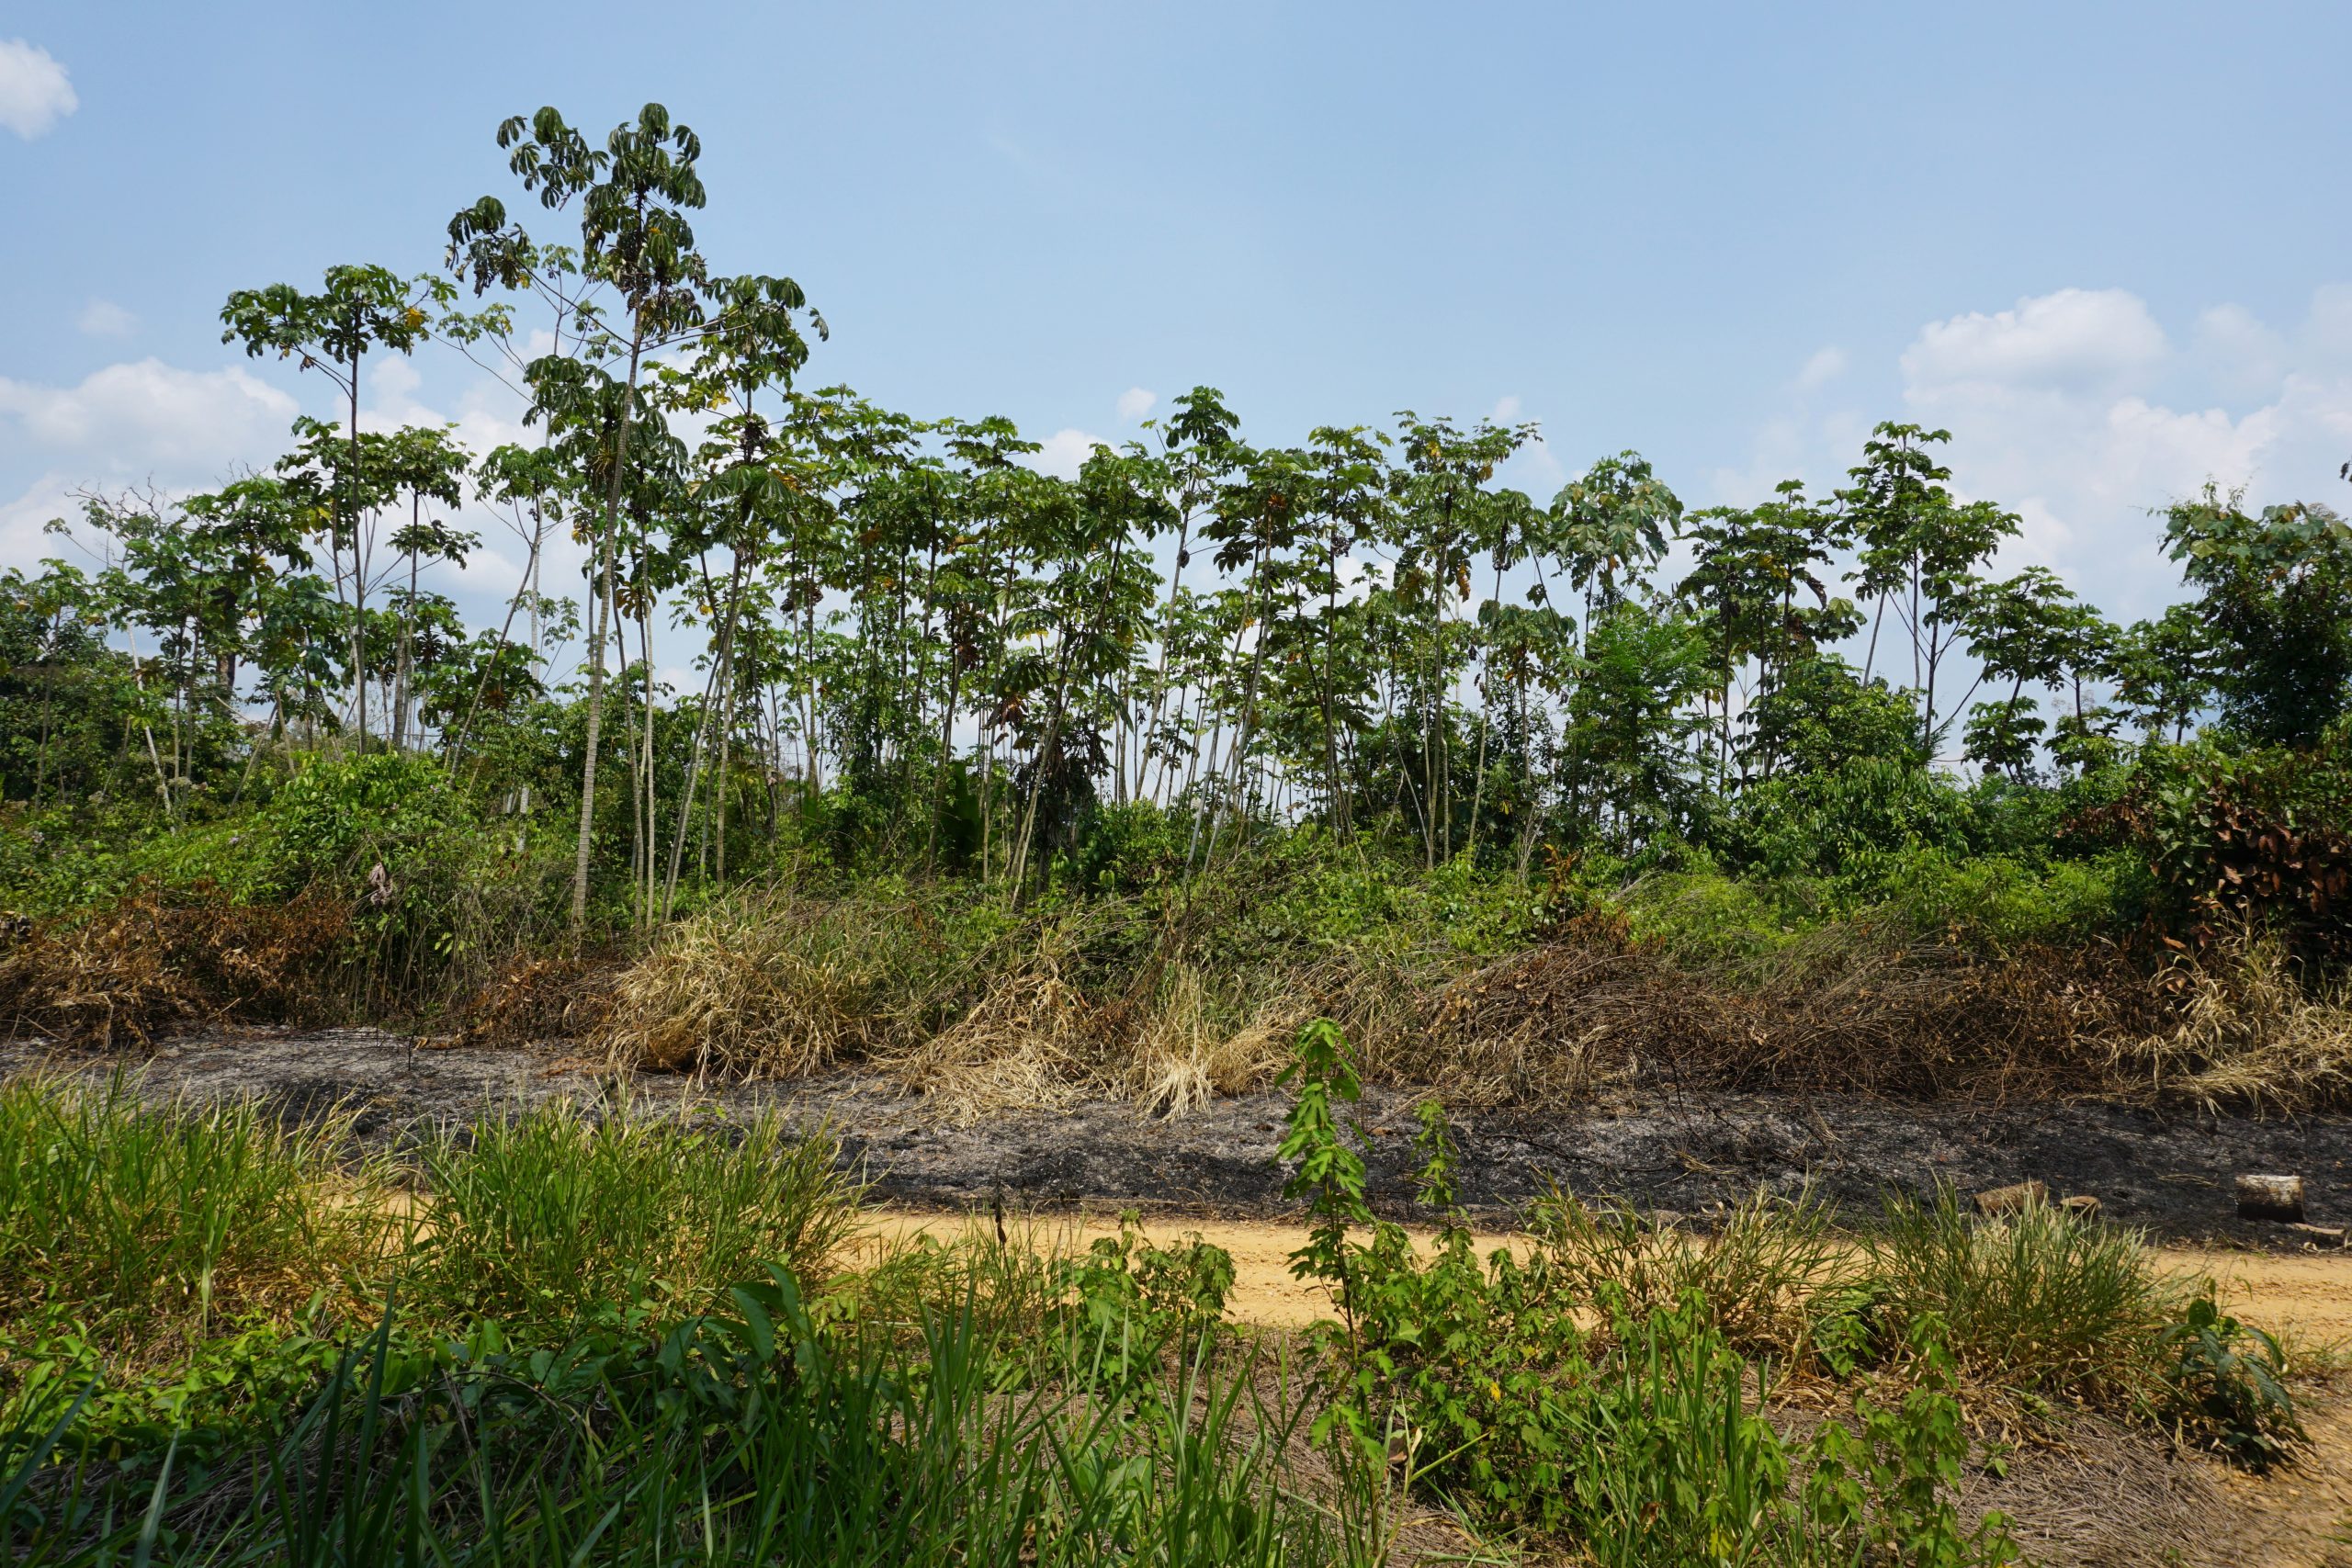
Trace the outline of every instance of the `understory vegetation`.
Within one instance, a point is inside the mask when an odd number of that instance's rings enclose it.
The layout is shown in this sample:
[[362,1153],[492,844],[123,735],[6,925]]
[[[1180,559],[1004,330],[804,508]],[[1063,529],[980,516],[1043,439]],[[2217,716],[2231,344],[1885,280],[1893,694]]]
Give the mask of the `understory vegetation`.
[[[1637,453],[1601,457],[1543,502],[1502,482],[1535,429],[1407,413],[1263,445],[1207,386],[1060,478],[1007,420],[910,417],[805,379],[825,326],[789,277],[722,272],[697,244],[699,141],[656,105],[596,143],[548,108],[497,132],[540,231],[487,196],[453,217],[437,274],[351,265],[232,296],[223,335],[322,397],[277,465],[200,495],[91,494],[47,566],[0,577],[0,1003],[17,1039],[136,1048],[179,1028],[394,1019],[478,1040],[573,1039],[641,1068],[785,1076],[854,1063],[938,1095],[954,1114],[1110,1092],[1166,1111],[1266,1080],[1306,1018],[1339,1018],[1374,1074],[1472,1102],[1569,1097],[1611,1083],[1849,1089],[1927,1096],[2174,1091],[2219,1104],[2328,1105],[2346,1096],[2352,880],[2352,528],[2317,502],[2259,510],[2214,491],[2174,500],[2159,524],[2183,597],[2155,619],[2116,624],[2043,570],[1994,571],[2018,518],[1951,485],[1943,431],[1881,424],[1841,489],[1692,511]],[[413,353],[461,354],[508,384],[529,438],[473,453],[444,428],[374,429],[358,406],[370,367]],[[469,624],[449,594],[500,559],[497,613]]]
[[2291,1460],[2301,1439],[2289,1351],[2218,1307],[2207,1283],[2161,1274],[2134,1235],[2046,1204],[1980,1221],[1940,1195],[1892,1199],[1881,1223],[1841,1234],[1813,1201],[1758,1195],[1701,1235],[1561,1194],[1534,1207],[1514,1244],[1481,1258],[1453,1201],[1445,1111],[1421,1111],[1422,1198],[1442,1223],[1424,1242],[1365,1209],[1355,1066],[1336,1025],[1315,1020],[1285,1054],[1294,1098],[1283,1154],[1312,1219],[1294,1271],[1329,1291],[1332,1316],[1302,1336],[1257,1329],[1227,1314],[1233,1259],[1198,1238],[1153,1244],[1132,1223],[1080,1249],[1020,1221],[884,1239],[828,1141],[776,1123],[549,1103],[381,1148],[334,1116],[289,1126],[250,1102],[160,1105],[130,1082],[21,1076],[0,1087],[0,1549],[17,1562],[1266,1562],[1359,1564],[1522,1552],[1602,1563],[1993,1564],[2018,1560],[2013,1527],[1980,1488],[2095,1420],[2142,1430],[2154,1464],[2177,1445],[2260,1471]]

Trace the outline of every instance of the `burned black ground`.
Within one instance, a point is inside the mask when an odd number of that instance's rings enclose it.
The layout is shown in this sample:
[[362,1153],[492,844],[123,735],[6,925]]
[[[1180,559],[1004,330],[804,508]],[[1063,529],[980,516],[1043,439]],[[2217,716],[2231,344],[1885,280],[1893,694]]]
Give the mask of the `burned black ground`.
[[[2352,1220],[2352,1117],[2240,1117],[2086,1100],[1969,1106],[1845,1096],[1690,1095],[1600,1103],[1566,1115],[1500,1111],[1453,1113],[1464,1200],[1475,1212],[1498,1218],[1552,1188],[1697,1215],[1765,1186],[1790,1192],[1809,1182],[1840,1204],[1867,1211],[1888,1188],[1920,1191],[1947,1181],[1964,1193],[2026,1179],[2098,1199],[2107,1215],[2163,1238],[2297,1247],[2309,1235],[2234,1218],[2230,1180],[2245,1170],[2299,1172],[2306,1178],[2314,1223]],[[186,1037],[132,1068],[154,1098],[259,1095],[298,1118],[348,1100],[365,1137],[396,1140],[419,1124],[556,1095],[599,1097],[645,1111],[718,1111],[771,1103],[832,1131],[885,1198],[918,1205],[1134,1206],[1164,1213],[1260,1216],[1286,1211],[1275,1153],[1288,1100],[1277,1092],[1222,1100],[1176,1120],[1147,1120],[1121,1102],[1010,1113],[962,1127],[870,1075],[846,1074],[791,1083],[712,1084],[673,1075],[612,1075],[580,1058],[509,1049],[435,1048],[376,1030],[254,1032]],[[1361,1102],[1375,1206],[1403,1217],[1412,1213],[1412,1096],[1374,1089]],[[0,1071],[44,1066],[100,1077],[121,1067],[120,1058],[44,1055],[19,1045],[0,1050]]]

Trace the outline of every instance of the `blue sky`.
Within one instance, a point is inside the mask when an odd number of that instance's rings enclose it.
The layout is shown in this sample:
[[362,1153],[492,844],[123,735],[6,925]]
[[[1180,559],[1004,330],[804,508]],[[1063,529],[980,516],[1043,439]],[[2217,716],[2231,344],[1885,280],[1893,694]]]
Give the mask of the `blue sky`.
[[[2149,509],[2212,478],[2258,498],[2350,500],[2335,470],[2352,452],[2352,121],[2341,100],[2352,6],[914,6],[64,4],[14,0],[0,16],[0,566],[52,549],[38,530],[76,485],[203,486],[275,456],[296,407],[323,412],[324,387],[220,345],[215,314],[227,291],[360,260],[429,269],[451,210],[486,192],[514,193],[491,134],[500,118],[549,102],[595,131],[657,98],[702,133],[711,206],[699,230],[716,266],[794,275],[833,325],[809,372],[914,413],[1008,413],[1062,458],[1197,381],[1221,387],[1260,440],[1415,410],[1540,419],[1546,437],[1509,476],[1545,500],[1563,476],[1606,451],[1638,446],[1693,505],[1760,498],[1779,478],[1834,480],[1881,417],[1951,426],[1959,483],[2026,516],[2014,562],[2044,561],[2116,612],[2148,614],[2171,590]],[[463,363],[427,355],[370,382],[372,418],[454,418],[479,442],[511,432],[514,409]],[[485,603],[506,591],[493,553],[462,586]]]

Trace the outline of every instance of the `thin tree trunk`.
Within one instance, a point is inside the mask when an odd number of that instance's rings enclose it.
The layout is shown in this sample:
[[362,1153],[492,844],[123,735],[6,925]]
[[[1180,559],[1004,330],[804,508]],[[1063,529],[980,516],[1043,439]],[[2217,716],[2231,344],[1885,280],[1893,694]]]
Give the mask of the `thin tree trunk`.
[[[592,644],[581,811],[576,841],[571,924],[575,939],[584,931],[594,821],[594,790],[602,720],[604,626],[600,624]],[[629,366],[601,532],[604,551],[604,592],[599,615],[608,615],[612,587],[612,553],[634,406],[634,389],[644,341],[641,327],[632,337]]]
[[368,734],[364,651],[365,569],[360,546],[356,491],[360,478],[360,446],[358,422],[358,379],[360,355],[356,351],[351,357],[348,392],[349,434],[348,446],[351,494],[346,506],[345,522],[350,531],[354,563],[352,634],[354,703],[360,751],[365,752]]
[[[711,677],[707,686],[701,724],[697,728],[689,766],[683,790],[662,899],[662,919],[668,919],[673,905],[688,820],[692,813],[714,716],[729,687],[733,646],[744,581],[750,563],[746,555],[738,554],[730,578],[729,603]],[[750,508],[747,501],[741,521],[748,525]]]

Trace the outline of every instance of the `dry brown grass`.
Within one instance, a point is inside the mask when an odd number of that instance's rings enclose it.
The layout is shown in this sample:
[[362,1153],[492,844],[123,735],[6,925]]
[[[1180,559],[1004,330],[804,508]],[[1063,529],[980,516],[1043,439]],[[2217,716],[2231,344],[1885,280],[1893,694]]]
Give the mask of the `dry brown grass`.
[[281,905],[243,905],[212,889],[198,888],[170,897],[143,887],[101,911],[42,924],[0,954],[0,1016],[12,1034],[32,1033],[62,1044],[106,1047],[145,1044],[161,1032],[222,1021],[308,1023],[332,1010],[339,973],[350,956],[352,931],[348,909],[342,903],[306,894]]
[[1613,1082],[1724,1089],[1792,1089],[1987,1100],[2095,1089],[2103,1084],[2112,1042],[2163,1017],[2163,1006],[2131,963],[2113,949],[2034,950],[1995,963],[1940,945],[1890,946],[1852,931],[1832,931],[1798,945],[1751,980],[1688,968],[1655,950],[1589,941],[1548,944],[1498,961],[1447,985],[1433,1002],[1419,1075],[1469,1103],[1567,1103]]
[[784,1078],[866,1062],[960,1121],[1102,1096],[1169,1116],[1270,1084],[1302,1021],[1333,1017],[1375,1080],[1435,1090],[1456,1105],[1569,1105],[1616,1087],[1861,1093],[1985,1101],[2061,1095],[2177,1092],[2212,1102],[2307,1108],[2352,1099],[2352,1009],[2344,993],[2306,995],[2283,956],[2267,947],[2233,966],[2184,969],[2153,986],[2140,960],[2106,942],[1988,958],[1943,942],[1902,942],[1854,927],[1829,927],[1737,968],[1695,965],[1615,931],[1590,928],[1475,967],[1450,951],[1345,949],[1223,976],[1182,956],[1107,965],[1047,926],[1011,929],[979,945],[943,938],[920,907],[782,899],[725,907],[676,924],[598,994],[590,975],[560,966],[516,971],[484,1010],[497,1033],[538,1029],[560,999],[549,1034],[576,1032],[582,1016],[616,1066]]
[[1145,1115],[1182,1116],[1216,1099],[1250,1092],[1271,1082],[1287,1055],[1295,1032],[1312,1013],[1303,995],[1261,1001],[1237,1028],[1227,1021],[1233,1010],[1220,1005],[1197,968],[1180,964],[1164,979],[1115,1077],[1114,1091],[1136,1103]]
[[2177,1023],[2120,1043],[2110,1057],[2115,1075],[2156,1094],[2189,1099],[2211,1109],[2228,1105],[2293,1111],[2343,1104],[2352,1093],[2352,982],[2340,977],[2316,990],[2306,987],[2301,966],[2277,939],[2240,935],[2197,964],[2183,960],[2159,977],[2159,985],[2180,998]]
[[461,1042],[471,1046],[526,1046],[589,1038],[601,1031],[611,1010],[614,988],[622,967],[619,958],[606,953],[571,957],[518,954],[503,966],[458,1010],[463,1023]]
[[922,1094],[957,1124],[970,1125],[989,1114],[1012,1109],[1061,1107],[1103,1091],[1108,1085],[1114,1037],[1102,1010],[1059,977],[1051,960],[1041,960],[989,986],[978,1004],[941,1032],[885,1054],[876,1064],[908,1090]]
[[812,939],[813,912],[797,905],[738,905],[707,912],[668,927],[647,953],[622,972],[612,987],[609,1006],[591,1038],[617,1065],[663,1071],[709,1072],[741,1078],[800,1077],[820,1070],[846,1055],[859,1055],[888,1036],[890,1022],[872,1007],[875,976],[848,943]]

